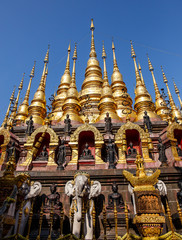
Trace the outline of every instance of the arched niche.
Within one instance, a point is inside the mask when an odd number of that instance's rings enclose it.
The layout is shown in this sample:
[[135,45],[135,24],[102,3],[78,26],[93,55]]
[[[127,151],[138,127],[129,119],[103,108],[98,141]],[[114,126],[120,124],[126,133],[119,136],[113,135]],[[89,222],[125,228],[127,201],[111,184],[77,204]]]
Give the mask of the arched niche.
[[85,144],[88,143],[89,149],[90,149],[92,154],[94,157],[95,159],[95,137],[93,132],[91,131],[84,131],[80,132],[79,136],[78,147],[79,145],[78,154],[79,159],[85,147]]
[[[139,152],[142,156],[145,162],[152,162],[152,160],[149,156],[149,134],[146,132],[138,125],[129,121],[128,122],[120,127],[115,136],[115,142],[118,148],[119,155],[119,159],[118,163],[125,164],[126,164],[126,156],[128,147],[131,140],[133,141],[134,139],[135,143],[134,147],[139,151]],[[137,143],[138,145],[137,147],[136,145]],[[136,132],[136,137],[135,135]],[[133,135],[133,139],[132,137]]]
[[[43,149],[43,142],[49,150],[48,149],[49,154],[47,166],[52,166],[56,165],[55,160],[54,162],[55,156],[55,149],[57,148],[59,140],[57,135],[52,128],[50,128],[46,126],[41,126],[41,127],[36,129],[28,138],[26,144],[24,145],[27,150],[27,154],[26,161],[19,165],[22,166],[27,166],[27,167],[31,164],[33,152],[33,147],[36,141],[41,136],[43,132],[46,132],[45,137],[41,146],[39,150],[40,153],[41,149],[42,147]],[[49,145],[48,143],[49,141]]]
[[182,125],[179,125],[179,124],[175,122],[171,124],[167,127],[167,137],[170,141],[171,148],[173,156],[174,156],[174,160],[176,161],[180,161],[182,160],[181,157],[179,157],[176,146],[177,144],[179,144],[177,145],[181,147],[182,150]]
[[[80,139],[79,139],[81,135],[82,142],[83,140],[84,142],[83,137],[85,135],[83,134],[92,136],[92,139],[94,139],[94,141],[95,142],[90,144],[95,145],[95,164],[102,164],[104,163],[102,159],[101,158],[101,150],[103,143],[104,143],[102,134],[101,134],[97,128],[92,125],[86,123],[78,127],[70,137],[70,140],[69,145],[71,146],[72,152],[72,158],[68,165],[77,165],[78,163],[79,154],[84,146],[81,146],[79,149]],[[85,144],[87,140],[88,139],[85,139]],[[94,135],[94,138],[93,137]]]
[[1,152],[0,157],[0,165],[2,165],[5,159],[6,154],[6,150],[8,143],[9,145],[10,139],[10,134],[8,130],[2,127],[0,129],[0,154]]

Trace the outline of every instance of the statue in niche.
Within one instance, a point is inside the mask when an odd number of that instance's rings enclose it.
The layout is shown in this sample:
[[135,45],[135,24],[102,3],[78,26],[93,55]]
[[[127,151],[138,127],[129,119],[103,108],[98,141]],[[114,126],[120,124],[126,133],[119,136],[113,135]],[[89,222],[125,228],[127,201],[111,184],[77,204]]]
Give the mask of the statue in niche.
[[179,143],[176,143],[176,147],[178,155],[178,156],[182,157],[182,150],[180,145],[177,144]]
[[48,161],[48,153],[46,145],[45,145],[42,150],[43,151],[39,154],[40,155],[36,157],[35,161]]
[[8,163],[9,159],[12,155],[13,153],[16,160],[16,153],[15,142],[13,142],[12,141],[11,146],[7,147],[6,151],[7,153],[7,161]]
[[133,149],[133,144],[131,141],[129,144],[128,154],[127,152],[127,157],[131,158],[135,158],[137,154],[137,151],[134,147]]
[[34,130],[34,124],[33,126],[34,123],[33,118],[31,115],[30,118],[28,121],[26,121],[27,126],[26,133],[29,137],[33,132]]
[[111,117],[110,117],[108,112],[106,113],[105,122],[105,133],[107,134],[111,134],[112,132],[112,126]]
[[124,207],[124,203],[122,195],[119,193],[118,192],[118,186],[115,181],[114,183],[113,181],[112,188],[112,193],[108,195],[108,206],[105,208],[110,209],[112,209],[113,211],[114,207],[114,202],[116,203],[117,211],[121,211]]
[[69,114],[67,114],[66,117],[65,121],[64,119],[65,126],[64,127],[64,131],[65,135],[68,135],[68,137],[71,133],[71,126],[72,128],[70,117],[69,119]]
[[66,157],[66,148],[64,144],[64,140],[61,140],[61,143],[58,149],[57,158],[57,162],[58,166],[57,169],[60,170],[64,170],[64,168],[63,164],[65,163]]
[[85,145],[85,148],[84,148],[82,153],[80,157],[80,159],[94,159],[94,157],[91,153],[91,150],[88,148],[89,146],[87,142]]
[[47,195],[45,198],[45,203],[44,212],[49,213],[50,213],[51,206],[52,208],[53,206],[55,210],[59,210],[61,208],[60,195],[57,191],[57,186],[54,182],[50,187],[50,190],[51,194]]
[[180,190],[177,194],[177,198],[181,209],[182,207],[182,182],[181,179],[178,183],[178,188],[179,186]]
[[164,144],[162,142],[161,138],[159,138],[159,142],[157,146],[157,147],[159,151],[159,156],[158,160],[163,164],[160,166],[165,166],[163,165],[167,166],[168,165],[167,162],[167,158],[165,153],[165,149],[166,149]]
[[107,155],[107,160],[109,163],[109,169],[114,169],[116,168],[115,164],[116,166],[116,154],[115,145],[116,144],[112,143],[112,139],[109,137],[108,143],[106,147]]
[[144,120],[144,126],[145,124],[149,132],[152,132],[152,124],[150,120],[150,118],[147,113],[147,111],[145,111],[144,114],[143,118]]

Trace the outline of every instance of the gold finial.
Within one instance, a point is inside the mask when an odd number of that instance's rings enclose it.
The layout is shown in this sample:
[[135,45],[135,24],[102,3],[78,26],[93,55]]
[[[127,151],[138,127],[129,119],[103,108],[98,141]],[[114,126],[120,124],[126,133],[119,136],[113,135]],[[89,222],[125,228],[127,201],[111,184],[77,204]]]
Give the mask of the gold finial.
[[138,67],[141,79],[141,80],[145,87],[145,84],[142,72],[141,66],[139,62],[139,59],[138,62]]
[[104,42],[103,40],[103,44],[102,55],[102,59],[105,59],[107,57],[106,54],[104,46]]
[[148,61],[149,71],[154,71],[154,69],[149,58],[148,53],[147,55]]
[[67,49],[68,53],[66,65],[65,72],[63,73],[70,73],[70,55],[71,49],[70,44],[69,42],[68,51]]
[[130,40],[131,48],[131,56],[132,58],[136,58],[136,55],[133,47],[132,40]]
[[175,83],[174,78],[172,78],[175,90],[175,93],[178,94],[180,93],[178,87],[177,89],[177,85]]
[[128,207],[125,201],[124,203],[125,207],[125,211],[124,209],[126,223],[127,234],[129,237],[129,224],[128,211]]
[[77,60],[77,43],[75,43],[75,47],[74,52],[72,59],[75,60]]
[[163,67],[161,66],[162,73],[163,75],[163,79],[164,83],[168,83],[168,81],[165,74],[163,70]]
[[23,73],[23,75],[22,79],[18,88],[20,90],[22,90],[23,86],[23,84],[25,73]]
[[115,240],[119,239],[118,238],[118,226],[117,215],[117,211],[116,202],[114,199],[114,214],[115,228]]
[[14,97],[16,86],[14,86],[14,89],[10,98],[10,101],[13,101],[14,99]]
[[91,42],[91,46],[90,57],[97,57],[95,49],[94,37],[94,33],[93,33],[95,28],[93,23],[93,19],[91,19],[91,24],[90,29],[92,33]]
[[179,204],[178,199],[176,199],[177,207],[177,209],[179,216],[181,224],[182,224],[182,212]]
[[44,60],[44,63],[48,63],[49,61],[49,53],[50,45],[48,45],[48,49]]
[[171,213],[169,205],[167,199],[166,201],[166,209],[169,221],[171,230],[173,235],[174,232],[174,229],[172,221]]
[[35,67],[36,61],[34,61],[34,65],[31,71],[30,76],[31,77],[33,78],[34,77]]

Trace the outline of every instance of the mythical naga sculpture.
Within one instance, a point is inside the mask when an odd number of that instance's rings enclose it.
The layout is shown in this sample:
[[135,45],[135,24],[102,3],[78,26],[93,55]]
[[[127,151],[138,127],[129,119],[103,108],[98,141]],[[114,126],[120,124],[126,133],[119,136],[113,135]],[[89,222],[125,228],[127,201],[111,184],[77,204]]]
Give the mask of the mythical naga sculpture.
[[99,181],[90,181],[90,177],[88,173],[82,172],[78,172],[74,177],[74,181],[69,181],[66,183],[65,190],[65,194],[72,198],[71,208],[71,210],[73,205],[74,207],[74,217],[72,233],[77,237],[80,238],[81,230],[81,226],[82,214],[83,210],[82,208],[84,205],[85,216],[84,223],[85,227],[84,236],[85,234],[85,239],[92,239],[93,237],[93,230],[92,215],[92,211],[94,202],[93,199],[98,196],[101,192],[101,185]]

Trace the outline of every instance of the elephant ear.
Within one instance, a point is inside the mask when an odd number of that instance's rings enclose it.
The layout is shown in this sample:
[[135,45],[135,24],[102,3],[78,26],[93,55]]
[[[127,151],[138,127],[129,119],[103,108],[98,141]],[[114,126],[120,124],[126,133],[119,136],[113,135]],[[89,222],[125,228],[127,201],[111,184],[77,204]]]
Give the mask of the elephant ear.
[[42,189],[42,186],[40,182],[37,181],[35,182],[31,185],[30,190],[28,194],[25,198],[26,199],[27,199],[38,196],[40,193]]
[[75,194],[73,181],[68,181],[65,186],[65,194],[70,197],[70,196],[74,196]]
[[101,192],[101,185],[99,181],[92,181],[90,190],[89,199],[99,196]]

